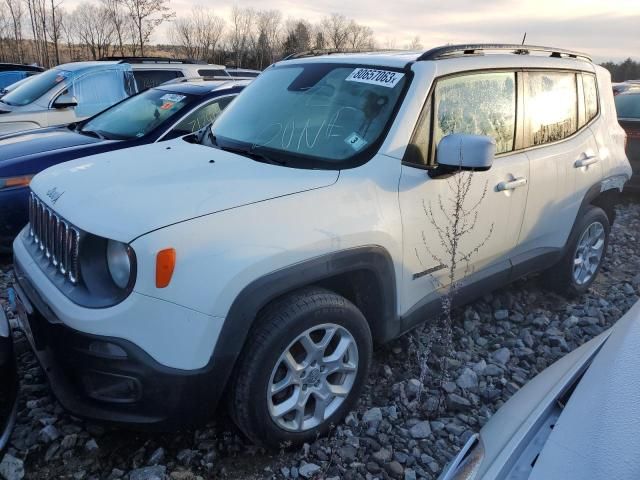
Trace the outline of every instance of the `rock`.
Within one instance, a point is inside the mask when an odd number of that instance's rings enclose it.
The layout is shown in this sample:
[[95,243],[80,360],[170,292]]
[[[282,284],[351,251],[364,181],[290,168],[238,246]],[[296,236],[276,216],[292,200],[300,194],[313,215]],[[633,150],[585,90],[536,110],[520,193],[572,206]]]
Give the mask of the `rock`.
[[407,396],[411,399],[416,398],[421,391],[422,389],[422,383],[417,379],[411,379],[407,382],[405,391],[406,389]]
[[90,439],[85,443],[84,448],[86,452],[92,454],[92,453],[96,453],[99,449],[99,447],[95,439]]
[[21,480],[24,478],[25,474],[23,461],[11,455],[6,454],[0,463],[0,476],[5,480]]
[[355,447],[348,445],[342,447],[338,450],[338,454],[343,461],[347,464],[349,464],[355,461],[357,456],[357,450]]
[[484,369],[483,374],[485,376],[500,376],[504,373],[503,369],[498,366],[494,364],[490,364]]
[[149,466],[154,466],[159,464],[162,463],[165,457],[165,453],[164,448],[160,447],[153,452],[149,458],[148,463]]
[[505,320],[509,318],[509,311],[507,310],[502,309],[500,310],[496,310],[494,313],[494,318],[499,321]]
[[460,396],[456,394],[449,394],[447,397],[447,407],[455,411],[465,410],[469,408],[472,404],[467,399]]
[[417,439],[421,439],[428,438],[432,433],[430,425],[428,421],[420,421],[410,428],[409,432],[412,438]]
[[164,480],[166,475],[166,467],[158,465],[159,466],[150,466],[137,469],[134,470],[129,473],[129,480]]
[[464,390],[467,390],[477,388],[478,384],[478,378],[477,374],[473,370],[469,368],[465,368],[461,374],[456,381],[457,385]]
[[77,442],[78,435],[76,434],[69,434],[64,437],[61,442],[60,446],[62,450],[68,450],[72,449],[76,446]]
[[382,421],[382,412],[380,408],[376,407],[368,410],[364,413],[363,417],[363,421],[369,424]]
[[374,458],[380,463],[385,463],[390,461],[392,457],[392,455],[391,451],[386,448],[382,448],[376,452],[373,453],[373,458]]
[[389,475],[390,475],[395,478],[402,478],[404,471],[404,469],[400,463],[396,461],[392,461],[385,465],[385,469]]
[[313,463],[307,463],[305,464],[300,466],[299,469],[299,474],[303,477],[309,479],[313,477],[316,473],[320,472],[321,468],[321,467]]
[[41,429],[39,433],[38,438],[41,443],[48,444],[56,440],[60,437],[60,433],[54,425],[48,425]]
[[492,354],[492,359],[498,363],[503,365],[507,364],[511,356],[511,354],[510,350],[506,347],[502,347],[496,351]]
[[410,468],[408,468],[404,470],[404,480],[417,480],[416,472],[412,469]]

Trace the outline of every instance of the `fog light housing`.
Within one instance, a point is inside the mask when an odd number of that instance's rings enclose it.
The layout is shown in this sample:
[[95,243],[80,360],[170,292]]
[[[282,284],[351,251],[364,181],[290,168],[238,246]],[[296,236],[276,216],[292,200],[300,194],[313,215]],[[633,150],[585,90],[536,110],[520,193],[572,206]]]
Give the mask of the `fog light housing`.
[[94,371],[89,371],[82,374],[82,383],[87,396],[93,399],[104,402],[113,403],[134,403],[140,400],[142,396],[142,387],[138,379],[122,375],[112,374]]

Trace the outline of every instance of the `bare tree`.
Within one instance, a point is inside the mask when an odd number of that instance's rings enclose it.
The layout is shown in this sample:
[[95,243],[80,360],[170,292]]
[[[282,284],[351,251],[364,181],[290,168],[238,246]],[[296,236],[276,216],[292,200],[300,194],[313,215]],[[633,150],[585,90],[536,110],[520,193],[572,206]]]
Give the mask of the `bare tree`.
[[254,9],[250,8],[242,8],[233,6],[231,16],[231,30],[229,40],[231,51],[234,56],[236,67],[241,67],[249,46],[252,42],[253,28],[256,14]]
[[17,60],[21,63],[24,61],[22,32],[23,14],[23,5],[21,0],[5,0],[10,15],[15,43],[15,48],[14,52],[17,56]]
[[[471,198],[470,194],[474,185],[475,173],[468,171],[462,171],[462,156],[459,169],[447,179],[449,194],[446,198],[438,196],[437,202],[423,202],[423,210],[429,226],[429,232],[436,236],[438,242],[428,242],[426,232],[422,231],[422,241],[424,250],[435,263],[446,267],[447,274],[444,282],[434,279],[444,291],[441,315],[437,322],[425,325],[418,335],[413,337],[414,344],[417,343],[416,353],[420,370],[420,384],[423,385],[430,370],[428,362],[432,360],[432,350],[434,345],[438,345],[441,354],[437,362],[440,370],[439,385],[441,389],[449,377],[446,362],[447,357],[446,353],[452,350],[452,310],[455,297],[470,271],[471,260],[488,242],[493,233],[494,224],[489,225],[484,235],[478,231],[478,219],[481,205],[488,192],[488,182],[485,182],[477,198]],[[417,259],[422,263],[420,252],[416,250]]]
[[114,28],[112,24],[109,20],[109,11],[103,6],[98,6],[88,3],[82,3],[74,11],[72,15],[74,28],[79,41],[87,48],[92,58],[97,59],[109,55],[114,38]]
[[257,12],[256,17],[256,24],[258,41],[254,48],[256,66],[261,70],[275,61],[275,54],[280,42],[278,40],[280,34],[282,22],[282,16],[280,11],[276,10],[266,10]]
[[407,44],[406,49],[411,50],[422,50],[423,46],[418,35],[417,35],[415,36],[414,36],[409,44]]
[[343,15],[337,13],[333,13],[321,21],[324,38],[328,48],[340,50],[347,48],[349,40],[350,28],[350,24],[347,18]]
[[127,6],[130,17],[135,27],[138,45],[140,49],[140,55],[144,56],[144,48],[153,32],[159,25],[175,16],[175,13],[168,7],[168,0],[124,0],[124,4]]
[[60,64],[59,40],[60,36],[61,26],[61,22],[62,18],[60,12],[61,8],[62,0],[56,3],[55,0],[51,0],[50,3],[51,7],[50,14],[50,30],[49,34],[54,47],[55,59],[56,64]]
[[362,49],[373,48],[373,32],[371,28],[367,26],[361,25],[352,20],[347,27],[347,43],[350,49]]
[[182,51],[186,57],[195,59],[208,60],[214,58],[215,50],[219,43],[224,31],[225,23],[223,19],[212,12],[194,8],[191,13],[190,17],[182,18],[177,19],[173,24],[171,35],[172,40]]
[[124,4],[124,0],[101,0],[101,2],[108,14],[109,21],[113,27],[120,56],[125,56],[125,41],[132,31],[131,24],[131,20],[126,11],[126,5]]

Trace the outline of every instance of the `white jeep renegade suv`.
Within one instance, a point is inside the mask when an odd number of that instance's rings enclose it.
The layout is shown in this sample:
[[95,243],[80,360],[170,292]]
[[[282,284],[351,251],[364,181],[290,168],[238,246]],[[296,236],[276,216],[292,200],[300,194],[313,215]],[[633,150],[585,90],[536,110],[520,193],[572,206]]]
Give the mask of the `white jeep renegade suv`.
[[586,290],[598,272],[606,248],[615,198],[632,172],[624,152],[625,134],[617,123],[609,74],[581,54],[539,47],[466,45],[444,47],[421,53],[331,55],[282,61],[269,68],[233,102],[207,134],[80,159],[45,170],[32,181],[31,221],[14,242],[17,306],[25,329],[61,403],[77,415],[111,421],[168,428],[188,426],[212,413],[224,392],[238,426],[255,442],[273,444],[311,440],[337,422],[353,407],[366,380],[374,342],[385,342],[436,316],[448,273],[441,241],[425,215],[425,205],[450,196],[448,179],[459,170],[475,169],[470,195],[477,198],[488,186],[478,211],[477,238],[469,237],[470,245],[486,238],[465,270],[470,271],[457,298],[467,300],[531,272],[549,270],[552,284],[576,294]]

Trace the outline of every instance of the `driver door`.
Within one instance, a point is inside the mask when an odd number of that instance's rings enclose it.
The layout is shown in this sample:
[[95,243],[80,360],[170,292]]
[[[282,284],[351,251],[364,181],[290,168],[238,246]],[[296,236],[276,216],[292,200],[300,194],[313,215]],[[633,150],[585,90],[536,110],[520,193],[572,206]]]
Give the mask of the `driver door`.
[[[525,154],[515,152],[517,90],[515,72],[468,73],[438,80],[416,134],[415,147],[426,152],[426,162],[431,163],[435,157],[439,141],[447,135],[455,133],[486,135],[496,139],[496,155],[492,167],[486,171],[433,177],[425,169],[425,165],[404,161],[400,183],[399,197],[403,226],[404,260],[403,297],[402,302],[405,316],[424,320],[425,309],[440,308],[440,294],[450,285],[449,268],[452,263],[452,247],[455,242],[457,251],[455,281],[461,281],[461,296],[471,294],[471,284],[508,281],[510,271],[510,256],[517,243],[525,209],[528,189],[529,161]],[[454,228],[463,233],[456,239],[451,234]]]

